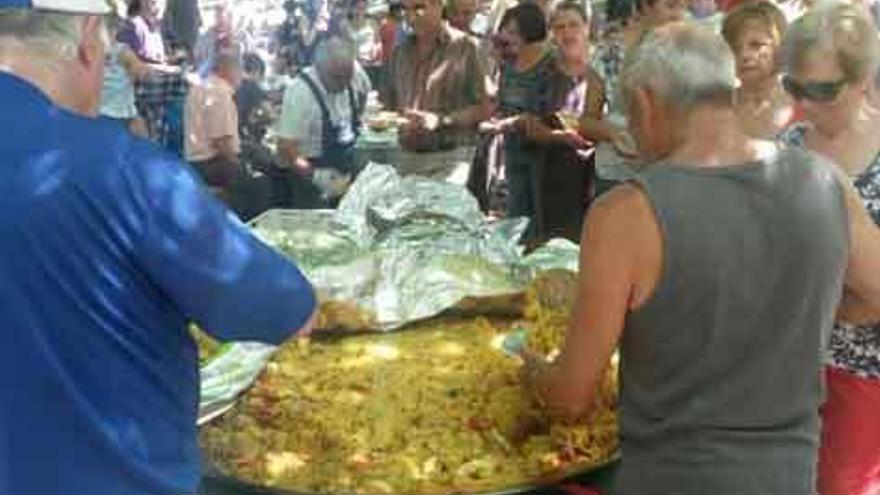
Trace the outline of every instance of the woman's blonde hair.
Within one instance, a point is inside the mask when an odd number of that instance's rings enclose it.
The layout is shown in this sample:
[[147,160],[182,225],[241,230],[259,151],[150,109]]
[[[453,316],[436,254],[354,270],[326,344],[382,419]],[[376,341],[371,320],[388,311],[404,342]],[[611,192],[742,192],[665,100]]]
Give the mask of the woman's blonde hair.
[[769,34],[777,45],[781,45],[787,26],[787,21],[783,12],[773,3],[767,0],[758,0],[740,5],[725,16],[722,26],[722,35],[729,45],[734,48],[739,37],[744,29],[750,25],[757,24]]
[[794,22],[786,34],[783,44],[784,64],[789,72],[800,67],[808,56],[817,52],[833,56],[841,68],[846,79],[850,81],[857,81],[874,75],[880,60],[880,35],[868,11],[862,5],[853,3],[833,2],[819,5]]

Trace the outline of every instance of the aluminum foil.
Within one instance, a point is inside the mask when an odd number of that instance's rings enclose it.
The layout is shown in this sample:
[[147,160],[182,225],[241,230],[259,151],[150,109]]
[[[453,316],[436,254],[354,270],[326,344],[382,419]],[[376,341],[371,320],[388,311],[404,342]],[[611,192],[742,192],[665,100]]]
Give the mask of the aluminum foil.
[[357,231],[338,220],[336,213],[331,210],[272,210],[253,220],[251,224],[258,236],[293,260],[315,287],[320,299],[341,301],[358,302],[372,310],[371,300],[379,277],[378,259],[375,252],[359,240]]
[[370,164],[362,171],[336,211],[271,211],[252,222],[259,236],[294,260],[316,287],[322,300],[355,303],[360,310],[371,312],[377,330],[391,330],[415,321],[437,315],[467,298],[493,297],[522,291],[528,281],[520,267],[521,253],[517,243],[526,226],[526,219],[517,219],[491,224],[485,221],[476,201],[465,188],[454,184],[417,177],[402,178],[389,166]]
[[254,342],[243,342],[232,344],[200,369],[200,402],[198,424],[203,424],[221,415],[234,405],[239,395],[250,387],[275,352],[276,347]]
[[473,227],[482,226],[485,222],[476,200],[468,191],[459,185],[415,176],[411,176],[402,179],[395,185],[376,192],[368,204],[368,220],[378,233],[394,229],[410,221],[425,218],[438,218]]
[[347,193],[342,199],[335,212],[336,219],[339,223],[347,226],[361,245],[365,247],[371,243],[373,232],[367,218],[367,213],[370,204],[376,195],[388,189],[395,188],[402,180],[392,166],[371,163],[364,168],[350,187]]
[[580,249],[578,245],[564,238],[559,238],[551,240],[527,256],[522,260],[522,264],[530,268],[534,274],[544,271],[557,270],[563,270],[577,273],[579,269],[579,257]]
[[[272,210],[250,222],[258,236],[296,262],[315,287],[322,303],[337,302],[343,307],[367,313],[376,330],[387,331],[454,309],[471,312],[504,312],[521,306],[524,290],[538,271],[560,268],[577,271],[578,246],[563,240],[556,240],[524,258],[518,242],[527,225],[526,219],[514,219],[491,223],[485,221],[474,198],[461,186],[420,178],[400,178],[392,167],[370,164],[358,177],[337,210]],[[203,368],[200,418],[205,421],[229,408],[236,397],[250,385],[271,357],[275,348],[259,344],[243,343],[234,345]]]

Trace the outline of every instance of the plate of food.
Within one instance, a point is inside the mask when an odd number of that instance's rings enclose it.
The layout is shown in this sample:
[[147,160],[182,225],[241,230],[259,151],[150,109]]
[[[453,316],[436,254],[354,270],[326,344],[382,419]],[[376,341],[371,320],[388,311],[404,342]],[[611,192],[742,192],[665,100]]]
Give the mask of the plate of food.
[[397,129],[407,123],[406,119],[396,112],[386,111],[380,111],[366,117],[365,120],[365,124],[370,131],[377,133],[382,133]]

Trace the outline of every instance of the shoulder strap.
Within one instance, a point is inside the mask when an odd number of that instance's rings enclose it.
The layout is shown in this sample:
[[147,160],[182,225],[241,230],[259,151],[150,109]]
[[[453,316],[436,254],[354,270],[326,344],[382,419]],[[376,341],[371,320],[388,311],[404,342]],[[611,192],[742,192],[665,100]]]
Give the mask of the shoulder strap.
[[320,108],[324,125],[330,125],[332,121],[331,120],[329,109],[326,101],[321,90],[318,86],[316,81],[305,71],[300,71],[300,77],[309,88],[316,100]]
[[352,131],[356,137],[360,135],[361,120],[360,117],[361,111],[359,102],[352,85],[350,84],[347,89],[349,99],[349,103],[351,111],[351,121]]

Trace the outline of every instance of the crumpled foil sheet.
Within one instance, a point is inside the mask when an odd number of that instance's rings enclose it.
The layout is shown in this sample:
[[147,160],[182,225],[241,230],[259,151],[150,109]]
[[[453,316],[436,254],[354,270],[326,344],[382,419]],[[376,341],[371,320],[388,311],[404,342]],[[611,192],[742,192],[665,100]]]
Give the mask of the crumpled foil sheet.
[[[462,186],[418,177],[401,178],[391,166],[370,164],[360,174],[336,210],[272,210],[252,221],[251,225],[258,236],[296,262],[315,287],[322,303],[335,301],[368,315],[376,330],[387,331],[457,308],[463,311],[481,311],[489,307],[502,312],[522,302],[521,295],[537,272],[552,269],[578,270],[578,246],[567,241],[557,239],[524,258],[518,242],[527,225],[527,219],[513,219],[490,223],[485,220],[474,198]],[[247,389],[271,357],[274,348],[260,344],[243,343],[235,345],[202,368],[202,396],[200,416],[205,422],[229,407],[240,393]]]

